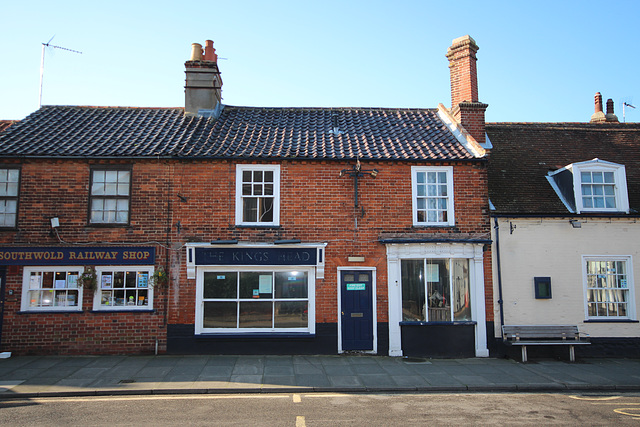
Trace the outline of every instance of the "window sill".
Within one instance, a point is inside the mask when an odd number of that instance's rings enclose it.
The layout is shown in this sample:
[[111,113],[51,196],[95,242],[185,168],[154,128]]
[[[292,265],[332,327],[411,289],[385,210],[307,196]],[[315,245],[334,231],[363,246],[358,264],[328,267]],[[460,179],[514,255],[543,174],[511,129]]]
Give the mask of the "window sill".
[[413,223],[412,228],[416,229],[437,228],[452,228],[456,226],[453,224],[414,224]]
[[250,224],[237,224],[236,223],[235,228],[250,228],[271,229],[279,229],[282,227],[279,225],[270,225]]
[[293,338],[306,339],[315,337],[315,333],[305,333],[303,332],[299,333],[277,332],[253,333],[246,333],[235,332],[231,333],[205,333],[195,334],[195,339],[225,338],[223,339],[252,339],[275,338]]
[[584,320],[584,323],[640,323],[640,321],[636,320],[628,319],[587,319],[589,320]]
[[83,310],[79,310],[75,309],[71,310],[61,310],[57,309],[59,310],[22,310],[17,312],[17,314],[21,315],[32,314],[59,314],[78,313],[82,313],[85,311]]
[[475,321],[430,321],[432,322],[424,321],[404,321],[400,322],[400,326],[426,326],[449,325],[475,325],[478,323]]
[[89,223],[88,222],[87,227],[98,228],[126,228],[130,227],[130,223]]
[[144,313],[152,313],[156,311],[156,310],[152,308],[150,309],[147,308],[143,309],[127,308],[119,309],[108,308],[110,309],[93,309],[89,311],[92,313],[120,313],[124,312],[129,313],[133,313],[137,312]]

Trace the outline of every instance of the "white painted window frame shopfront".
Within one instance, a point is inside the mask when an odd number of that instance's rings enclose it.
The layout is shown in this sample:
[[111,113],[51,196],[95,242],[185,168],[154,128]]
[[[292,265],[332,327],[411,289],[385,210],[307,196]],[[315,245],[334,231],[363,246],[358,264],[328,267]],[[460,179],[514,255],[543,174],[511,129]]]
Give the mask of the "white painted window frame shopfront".
[[471,310],[471,317],[475,324],[475,357],[488,357],[485,309],[483,244],[477,243],[387,243],[388,292],[389,314],[389,356],[402,356],[401,327],[400,323],[403,322],[402,309],[401,259],[469,259],[469,271]]

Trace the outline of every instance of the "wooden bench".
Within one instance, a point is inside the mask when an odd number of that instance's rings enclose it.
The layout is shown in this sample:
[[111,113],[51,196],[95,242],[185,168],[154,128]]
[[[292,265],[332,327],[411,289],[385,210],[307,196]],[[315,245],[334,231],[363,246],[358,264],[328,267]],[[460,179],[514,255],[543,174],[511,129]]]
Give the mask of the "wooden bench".
[[574,346],[591,344],[585,334],[581,335],[576,325],[502,325],[503,342],[508,345],[517,345],[521,346],[522,356],[522,362],[527,362],[527,346],[554,345],[569,345],[570,362],[575,362],[575,357]]

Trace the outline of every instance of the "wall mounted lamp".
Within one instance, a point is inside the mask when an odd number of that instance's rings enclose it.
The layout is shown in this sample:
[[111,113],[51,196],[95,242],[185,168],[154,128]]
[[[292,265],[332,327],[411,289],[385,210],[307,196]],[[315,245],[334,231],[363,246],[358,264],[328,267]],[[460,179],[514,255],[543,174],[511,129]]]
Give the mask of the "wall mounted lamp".
[[572,227],[575,228],[581,228],[581,222],[578,220],[573,219],[569,221]]
[[51,227],[55,229],[55,228],[59,227],[59,218],[57,217],[54,217],[50,218]]

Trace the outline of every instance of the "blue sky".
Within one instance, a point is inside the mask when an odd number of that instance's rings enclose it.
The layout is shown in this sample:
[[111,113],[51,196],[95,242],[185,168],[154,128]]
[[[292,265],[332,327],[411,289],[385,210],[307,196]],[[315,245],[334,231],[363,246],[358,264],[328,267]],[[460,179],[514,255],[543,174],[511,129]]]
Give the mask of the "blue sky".
[[627,109],[626,121],[640,122],[640,55],[638,51],[640,1],[408,1],[404,0],[374,1],[240,1],[121,1],[95,2],[85,1],[13,1],[3,5],[0,20],[0,119],[21,119],[38,108],[41,45],[55,35],[51,44],[81,51],[82,55],[50,48],[45,53],[43,105],[75,105],[181,107],[184,102],[184,62],[189,59],[191,43],[214,39],[223,81],[223,103],[233,105],[262,106],[433,108],[440,103],[450,107],[449,69],[445,54],[453,39],[468,34],[478,42],[479,100],[488,104],[487,121],[587,122],[594,110],[593,95],[600,90],[604,99],[614,98],[617,116],[622,120],[622,101],[639,104],[637,110]]

